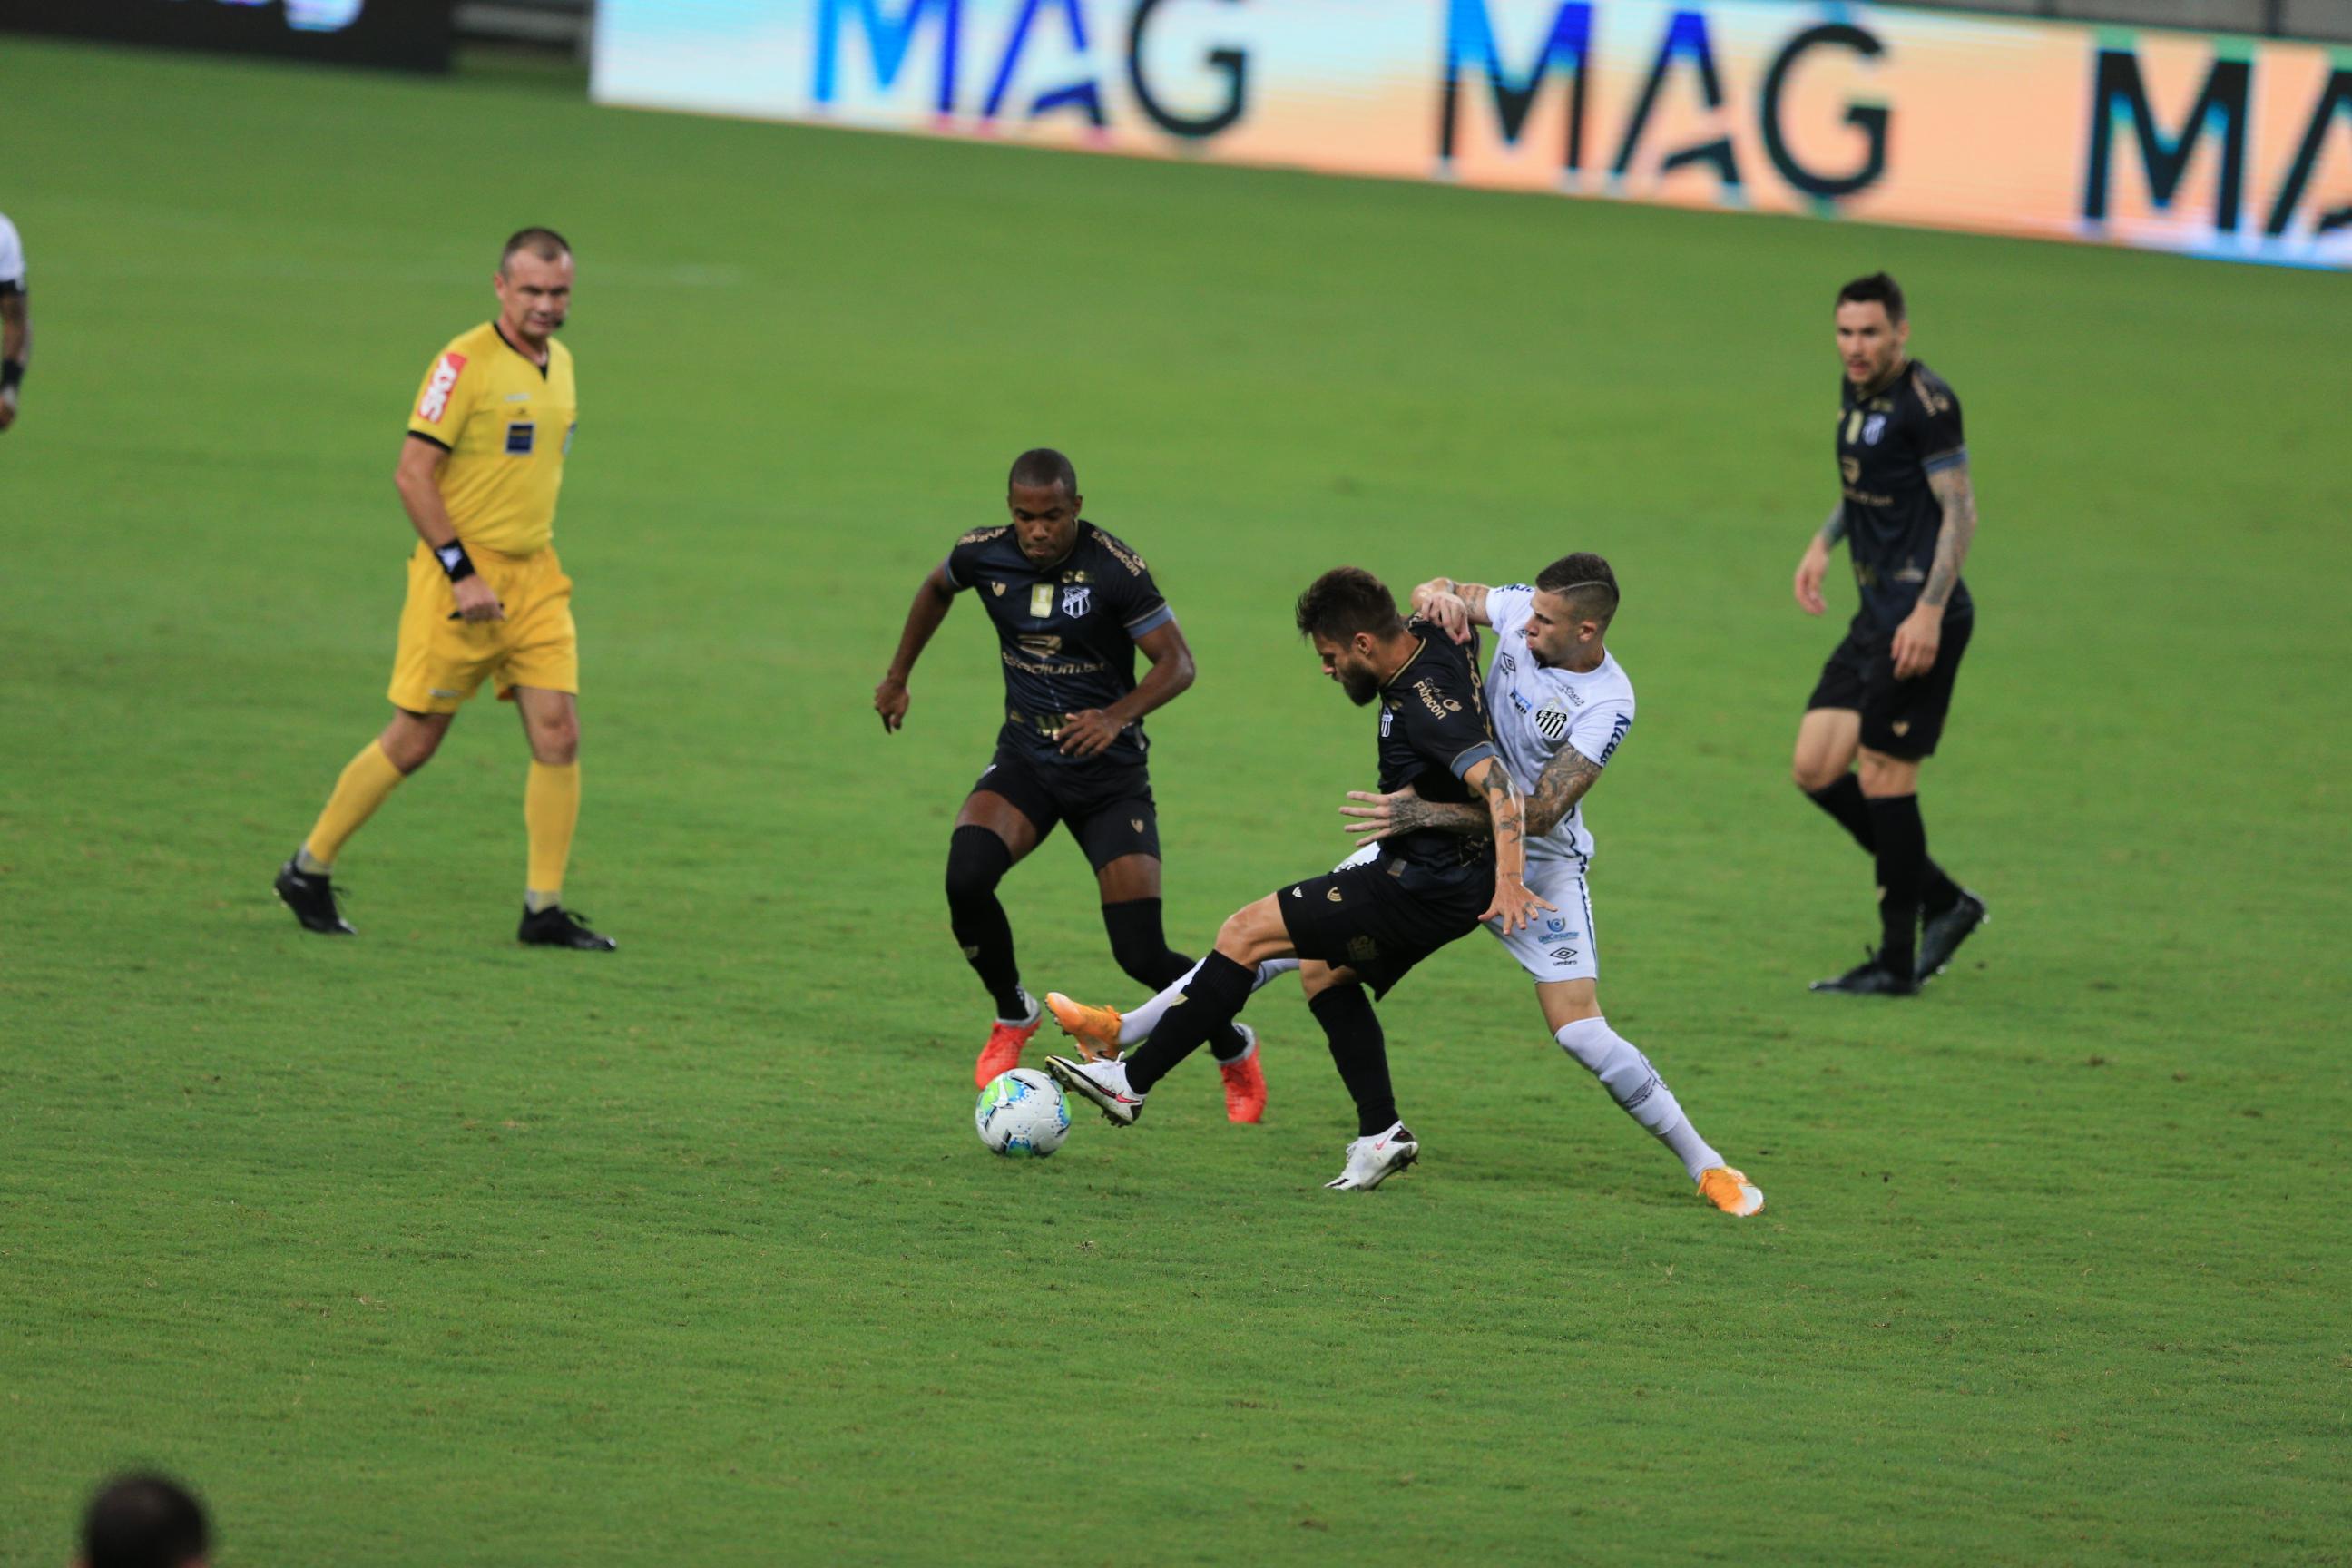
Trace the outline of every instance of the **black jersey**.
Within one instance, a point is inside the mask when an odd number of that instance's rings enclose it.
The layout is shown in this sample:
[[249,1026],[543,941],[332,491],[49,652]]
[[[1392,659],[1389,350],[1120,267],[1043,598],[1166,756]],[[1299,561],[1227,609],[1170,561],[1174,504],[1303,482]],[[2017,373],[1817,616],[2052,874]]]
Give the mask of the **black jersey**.
[[1057,751],[1057,738],[1070,713],[1107,707],[1134,690],[1136,639],[1174,618],[1144,562],[1121,541],[1082,520],[1071,552],[1054,566],[1040,568],[1023,554],[1010,524],[975,530],[958,541],[941,568],[951,588],[976,590],[999,636],[1006,699],[1004,737],[1037,762],[1140,763],[1149,747],[1139,721],[1128,726],[1110,747],[1092,758],[1073,758]]
[[[1891,384],[1867,395],[1844,380],[1836,433],[1849,548],[1861,596],[1861,619],[1890,632],[1913,610],[1928,575],[1942,520],[1941,505],[1929,488],[1929,475],[1966,461],[1960,405],[1950,387],[1923,363],[1909,362]],[[1948,617],[1971,615],[1973,604],[1964,583],[1957,584],[1947,608]]]
[[[1434,802],[1466,803],[1479,800],[1461,776],[1484,759],[1499,756],[1485,707],[1478,667],[1478,641],[1458,646],[1435,624],[1415,616],[1406,626],[1422,646],[1380,690],[1379,787],[1385,794],[1412,784],[1423,798]],[[1470,838],[1435,829],[1421,829],[1383,841],[1382,854],[1427,869],[1493,864],[1494,847],[1490,836]]]

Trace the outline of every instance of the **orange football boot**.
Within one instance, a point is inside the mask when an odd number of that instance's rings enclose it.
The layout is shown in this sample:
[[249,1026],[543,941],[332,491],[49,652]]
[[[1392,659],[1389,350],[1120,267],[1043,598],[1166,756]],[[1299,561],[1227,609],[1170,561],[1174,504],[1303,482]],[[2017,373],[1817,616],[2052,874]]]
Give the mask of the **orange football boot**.
[[1123,1050],[1118,1038],[1123,1017],[1114,1007],[1085,1005],[1057,992],[1048,992],[1045,1002],[1062,1031],[1075,1041],[1083,1056],[1089,1060],[1117,1060]]
[[1040,1013],[1024,1025],[1009,1024],[1000,1020],[993,1023],[987,1044],[978,1058],[975,1068],[975,1087],[983,1088],[998,1076],[1019,1066],[1022,1050],[1041,1026],[1044,1016]]
[[1746,1217],[1760,1212],[1764,1206],[1764,1194],[1736,1169],[1719,1166],[1704,1172],[1698,1185],[1698,1194],[1722,1211],[1736,1216]]
[[1233,1123],[1252,1124],[1261,1121],[1265,1109],[1267,1091],[1255,1036],[1244,1026],[1235,1025],[1250,1038],[1249,1050],[1238,1060],[1218,1064],[1223,1081],[1228,1121]]

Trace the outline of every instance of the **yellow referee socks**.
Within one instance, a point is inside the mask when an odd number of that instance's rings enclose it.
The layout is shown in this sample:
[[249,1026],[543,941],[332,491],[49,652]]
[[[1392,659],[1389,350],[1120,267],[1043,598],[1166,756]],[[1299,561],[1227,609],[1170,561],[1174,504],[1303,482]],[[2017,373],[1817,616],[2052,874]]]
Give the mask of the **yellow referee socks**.
[[579,815],[581,794],[579,764],[550,765],[534,760],[530,767],[526,790],[525,813],[529,848],[526,903],[533,910],[558,903]]
[[346,840],[370,818],[404,777],[384,752],[379,742],[372,740],[343,770],[324,810],[302,846],[302,852],[321,867],[331,865]]

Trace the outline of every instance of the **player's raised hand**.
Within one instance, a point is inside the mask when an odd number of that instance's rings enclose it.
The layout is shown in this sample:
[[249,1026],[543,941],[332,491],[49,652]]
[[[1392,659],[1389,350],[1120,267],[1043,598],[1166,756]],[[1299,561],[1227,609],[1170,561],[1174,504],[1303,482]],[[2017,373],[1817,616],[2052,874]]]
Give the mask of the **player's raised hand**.
[[1059,732],[1058,750],[1066,755],[1083,758],[1095,756],[1105,751],[1118,740],[1123,726],[1105,710],[1096,709],[1068,714]]
[[1421,825],[1415,818],[1414,807],[1422,799],[1409,787],[1389,794],[1350,791],[1347,799],[1357,804],[1340,806],[1342,816],[1357,819],[1343,826],[1343,830],[1363,842],[1378,841],[1407,832]]
[[505,617],[502,605],[496,593],[478,574],[457,579],[452,585],[457,616],[466,622],[503,621]]
[[1793,581],[1793,592],[1797,603],[1806,614],[1818,616],[1825,613],[1826,605],[1822,591],[1829,560],[1828,549],[1817,538],[1808,546],[1796,569]]
[[1456,593],[1438,592],[1428,595],[1421,608],[1421,615],[1440,626],[1455,644],[1468,643],[1474,636],[1471,611],[1467,602]]
[[1557,907],[1531,891],[1517,878],[1498,877],[1494,897],[1488,908],[1480,917],[1481,922],[1500,920],[1504,934],[1512,934],[1533,924],[1538,910],[1556,910]]
[[910,697],[905,680],[887,676],[875,689],[874,704],[887,732],[895,732],[902,727],[905,716],[910,704]]

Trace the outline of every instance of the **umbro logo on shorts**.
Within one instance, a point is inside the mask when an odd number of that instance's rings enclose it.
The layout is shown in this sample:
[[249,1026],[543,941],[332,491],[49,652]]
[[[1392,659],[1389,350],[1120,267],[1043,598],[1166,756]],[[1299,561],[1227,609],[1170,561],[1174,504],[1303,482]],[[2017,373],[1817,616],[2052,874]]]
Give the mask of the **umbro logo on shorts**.
[[1556,961],[1564,963],[1572,962],[1578,957],[1578,950],[1572,947],[1563,947],[1551,950],[1549,956]]

